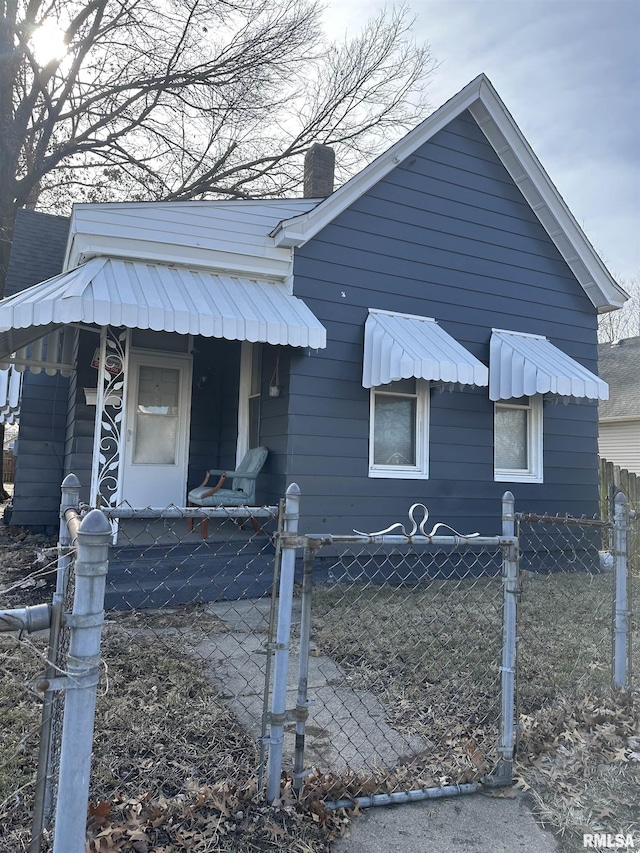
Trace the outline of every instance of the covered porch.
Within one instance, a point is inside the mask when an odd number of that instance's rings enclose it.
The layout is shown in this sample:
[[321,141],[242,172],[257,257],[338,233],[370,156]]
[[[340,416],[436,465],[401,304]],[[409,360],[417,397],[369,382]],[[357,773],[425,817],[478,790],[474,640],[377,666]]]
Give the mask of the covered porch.
[[[71,374],[64,470],[76,473],[83,485],[83,498],[90,506],[185,507],[188,490],[199,484],[208,468],[234,469],[250,447],[266,443],[274,457],[286,441],[288,363],[292,353],[326,346],[326,330],[284,281],[225,275],[192,268],[100,257],[0,302],[0,363]],[[257,503],[274,503],[283,490],[285,472],[270,459],[257,487]]]

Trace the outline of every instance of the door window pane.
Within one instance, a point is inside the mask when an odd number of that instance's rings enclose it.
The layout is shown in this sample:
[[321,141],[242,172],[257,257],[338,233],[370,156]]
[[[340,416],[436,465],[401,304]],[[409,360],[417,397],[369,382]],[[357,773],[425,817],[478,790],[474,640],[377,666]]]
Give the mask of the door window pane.
[[179,393],[179,369],[140,366],[138,377],[138,396],[135,415],[134,434],[133,463],[142,464],[176,464]]

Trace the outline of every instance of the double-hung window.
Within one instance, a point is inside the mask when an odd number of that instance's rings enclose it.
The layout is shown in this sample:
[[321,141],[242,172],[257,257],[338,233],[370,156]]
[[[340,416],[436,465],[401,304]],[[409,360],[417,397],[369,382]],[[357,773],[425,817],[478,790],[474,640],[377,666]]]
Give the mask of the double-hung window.
[[496,402],[494,413],[494,477],[497,482],[543,482],[543,434],[542,401],[541,395]]
[[423,380],[410,378],[371,388],[370,407],[369,477],[428,478],[428,436],[429,384]]

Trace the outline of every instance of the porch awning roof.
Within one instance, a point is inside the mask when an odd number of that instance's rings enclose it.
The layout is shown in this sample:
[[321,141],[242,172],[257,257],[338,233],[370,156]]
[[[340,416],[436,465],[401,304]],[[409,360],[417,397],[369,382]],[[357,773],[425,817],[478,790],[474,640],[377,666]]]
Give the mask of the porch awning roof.
[[59,325],[74,323],[120,326],[292,346],[322,348],[326,346],[326,331],[304,302],[290,293],[286,285],[280,282],[255,280],[197,269],[110,258],[94,258],[76,269],[59,275],[0,302],[0,359],[38,339]]
[[489,398],[494,401],[549,393],[565,396],[607,400],[609,395],[607,383],[552,344],[544,336],[493,329],[490,347],[490,373]]
[[484,386],[488,384],[488,368],[440,327],[432,318],[374,309],[370,309],[365,326],[363,373],[363,386],[367,388],[377,386],[401,379],[414,377],[427,380]]

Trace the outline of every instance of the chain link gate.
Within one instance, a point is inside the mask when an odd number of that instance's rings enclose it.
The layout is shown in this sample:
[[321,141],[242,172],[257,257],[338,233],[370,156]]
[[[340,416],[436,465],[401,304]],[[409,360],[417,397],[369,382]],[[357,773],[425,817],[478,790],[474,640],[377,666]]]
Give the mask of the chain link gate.
[[[426,533],[428,512],[421,503],[411,507],[409,532],[400,523],[377,533],[340,536],[297,536],[299,491],[293,486],[288,489],[279,600],[280,612],[272,704],[267,798],[273,800],[279,793],[281,759],[293,773],[295,790],[302,791],[307,777],[321,782],[330,806],[380,804],[477,791],[488,785],[510,784],[513,757],[517,574],[517,554],[512,495],[504,495],[502,536],[461,535],[442,523]],[[289,666],[298,668],[297,689],[290,680],[288,694],[282,674]],[[287,610],[292,602],[300,615],[290,626]],[[294,571],[302,585],[294,595]],[[295,553],[304,553],[294,570]]]

